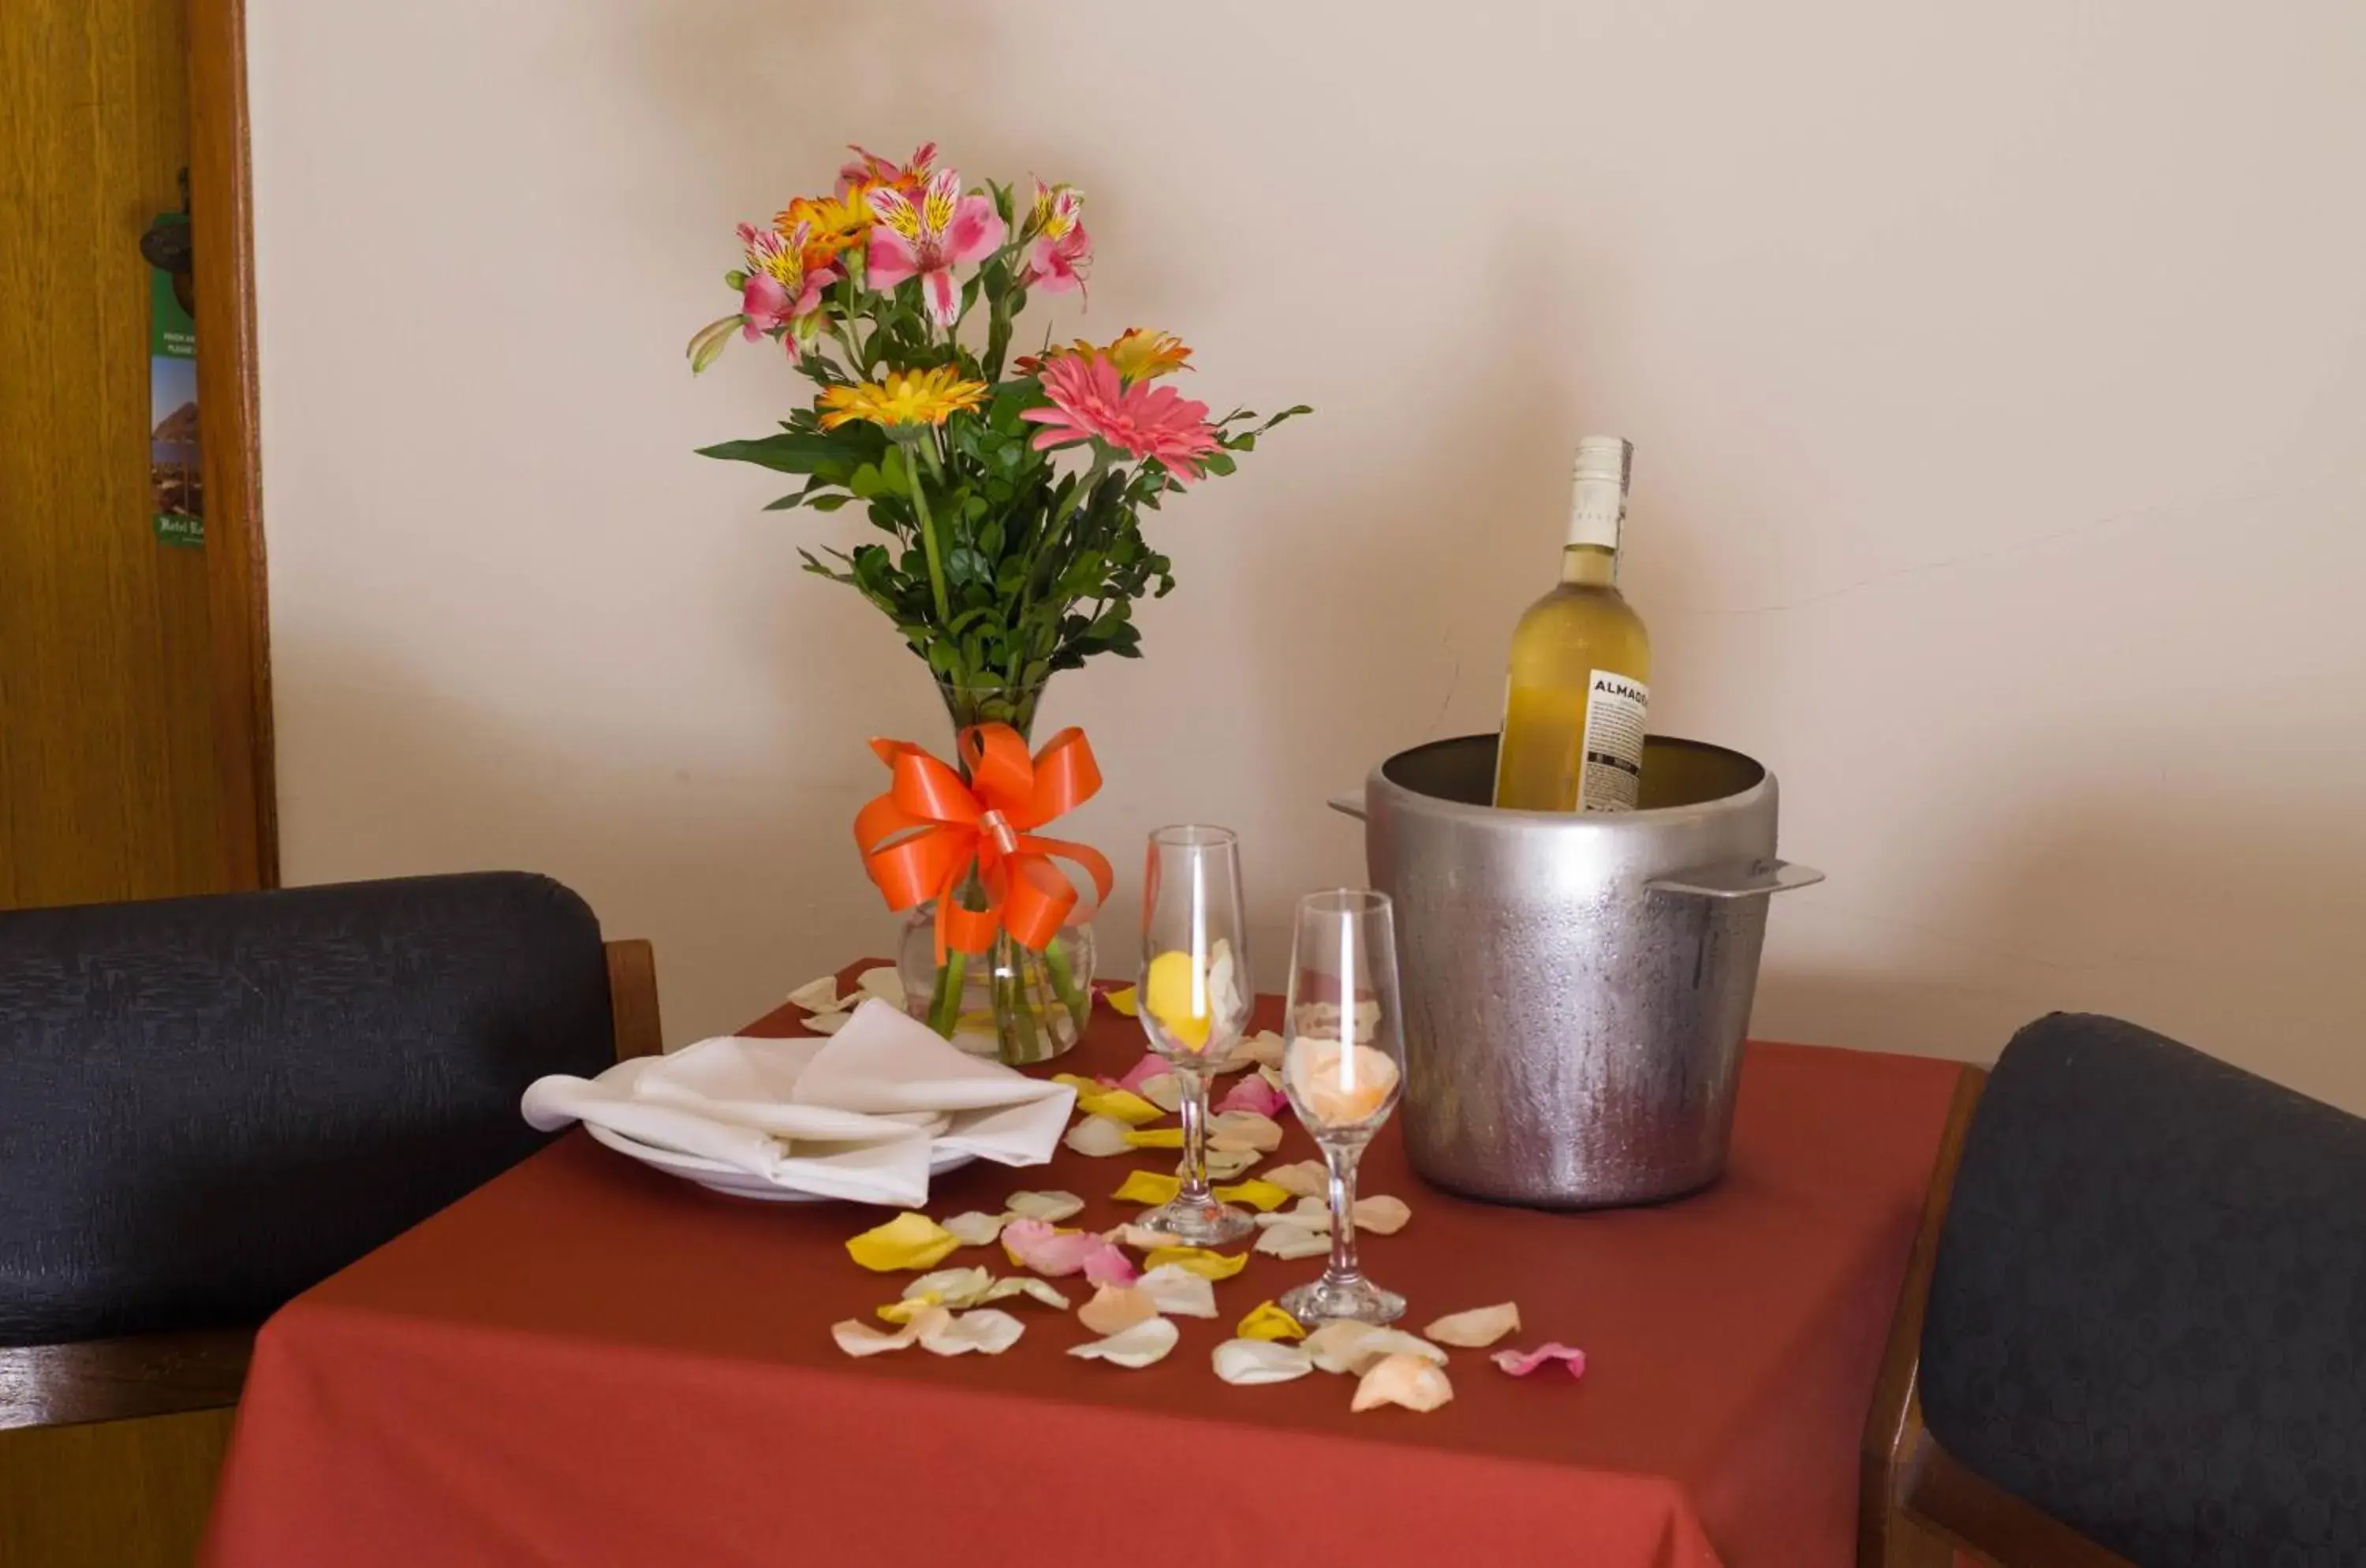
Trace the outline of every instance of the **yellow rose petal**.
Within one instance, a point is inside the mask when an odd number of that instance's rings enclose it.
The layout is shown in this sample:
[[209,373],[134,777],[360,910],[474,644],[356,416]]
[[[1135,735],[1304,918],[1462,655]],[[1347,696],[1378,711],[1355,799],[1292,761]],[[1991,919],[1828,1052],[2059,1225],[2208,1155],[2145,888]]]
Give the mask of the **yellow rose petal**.
[[1254,1309],[1241,1320],[1236,1329],[1236,1338],[1276,1341],[1303,1339],[1308,1332],[1293,1316],[1269,1299]]
[[1136,987],[1125,987],[1113,989],[1106,993],[1104,998],[1112,1009],[1123,1016],[1131,1018],[1138,1016],[1138,1002]]
[[1260,1179],[1253,1179],[1239,1184],[1213,1189],[1213,1194],[1219,1201],[1246,1204],[1262,1212],[1270,1212],[1288,1200],[1292,1195],[1286,1188]]
[[1129,1145],[1138,1148],[1165,1148],[1180,1149],[1183,1142],[1182,1130],[1178,1127],[1165,1128],[1132,1128],[1124,1135]]
[[1106,1116],[1133,1127],[1166,1114],[1158,1106],[1128,1090],[1109,1088],[1091,1078],[1073,1074],[1057,1074],[1053,1081],[1076,1089],[1077,1108],[1087,1116]]
[[1135,1169],[1113,1195],[1117,1201],[1158,1205],[1172,1201],[1180,1190],[1180,1178]]
[[1246,1264],[1248,1254],[1224,1255],[1204,1248],[1186,1247],[1156,1248],[1145,1256],[1145,1269],[1173,1266],[1211,1280],[1229,1278],[1240,1272]]
[[1142,1004],[1176,1041],[1195,1048],[1206,1046],[1212,1019],[1204,1009],[1209,1000],[1206,973],[1187,951],[1171,951],[1155,954],[1147,969]]
[[959,1238],[919,1213],[906,1212],[885,1224],[847,1240],[847,1251],[856,1263],[875,1271],[924,1270],[932,1268],[959,1246]]

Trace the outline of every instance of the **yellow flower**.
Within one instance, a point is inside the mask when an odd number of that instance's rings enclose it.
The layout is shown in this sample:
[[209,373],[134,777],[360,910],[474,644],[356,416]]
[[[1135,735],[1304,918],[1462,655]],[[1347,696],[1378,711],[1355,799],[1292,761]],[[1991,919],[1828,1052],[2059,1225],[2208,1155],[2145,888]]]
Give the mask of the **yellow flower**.
[[954,367],[940,367],[921,371],[891,371],[884,382],[828,388],[817,399],[821,426],[831,430],[854,420],[867,420],[890,429],[941,424],[953,413],[978,408],[988,389],[986,383],[963,379]]
[[1187,367],[1191,352],[1175,334],[1132,327],[1110,344],[1105,351],[1122,378],[1129,383],[1153,379]]
[[854,188],[840,196],[794,198],[774,220],[777,228],[790,232],[799,221],[809,225],[808,265],[828,262],[864,240],[874,219],[862,188]]

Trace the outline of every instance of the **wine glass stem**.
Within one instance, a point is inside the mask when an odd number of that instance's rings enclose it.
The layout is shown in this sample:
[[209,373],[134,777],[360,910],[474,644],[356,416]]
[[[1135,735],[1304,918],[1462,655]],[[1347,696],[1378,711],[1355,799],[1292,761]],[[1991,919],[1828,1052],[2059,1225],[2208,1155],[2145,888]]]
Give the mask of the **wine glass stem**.
[[1322,1146],[1327,1168],[1328,1196],[1332,1217],[1332,1250],[1325,1279],[1335,1281],[1352,1280],[1359,1276],[1353,1211],[1356,1194],[1357,1168],[1362,1147],[1361,1144],[1324,1142]]
[[1205,1140],[1208,1102],[1208,1080],[1203,1073],[1179,1066],[1175,1070],[1181,1091],[1180,1113],[1183,1140],[1183,1158],[1179,1196],[1186,1201],[1197,1202],[1211,1201],[1208,1179]]

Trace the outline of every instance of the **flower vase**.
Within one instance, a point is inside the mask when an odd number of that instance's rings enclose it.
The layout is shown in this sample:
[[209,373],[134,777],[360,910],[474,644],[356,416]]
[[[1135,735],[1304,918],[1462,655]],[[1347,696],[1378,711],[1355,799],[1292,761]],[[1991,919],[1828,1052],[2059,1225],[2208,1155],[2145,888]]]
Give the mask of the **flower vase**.
[[[1065,927],[1041,949],[1025,947],[1000,931],[984,953],[948,953],[941,964],[935,952],[935,904],[931,900],[914,908],[907,919],[897,963],[911,1013],[953,1043],[1016,1066],[1049,1061],[1076,1045],[1089,1019],[1094,948],[1089,927],[1081,921]],[[960,733],[976,725],[998,721],[1029,740],[1043,685],[961,684],[939,682],[955,734],[957,761],[967,781],[967,761],[957,753]],[[958,895],[969,908],[984,908],[986,892],[974,874]]]

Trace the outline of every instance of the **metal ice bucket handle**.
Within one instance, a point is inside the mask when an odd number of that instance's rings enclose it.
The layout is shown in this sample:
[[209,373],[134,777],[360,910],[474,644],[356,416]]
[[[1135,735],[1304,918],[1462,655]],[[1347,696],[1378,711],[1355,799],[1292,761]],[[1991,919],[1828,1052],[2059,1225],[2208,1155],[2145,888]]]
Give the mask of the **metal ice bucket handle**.
[[1724,900],[1754,898],[1811,886],[1825,880],[1825,874],[1818,869],[1780,860],[1735,862],[1688,869],[1649,879],[1643,885],[1648,892],[1691,896]]
[[[1764,897],[1808,886],[1826,880],[1823,871],[1791,862],[1746,860],[1689,868],[1646,880],[1643,886],[1650,892],[1730,900]],[[1331,797],[1326,804],[1330,809],[1359,820],[1369,819],[1365,792],[1356,791]]]

